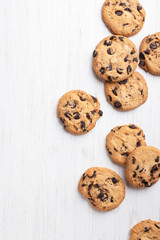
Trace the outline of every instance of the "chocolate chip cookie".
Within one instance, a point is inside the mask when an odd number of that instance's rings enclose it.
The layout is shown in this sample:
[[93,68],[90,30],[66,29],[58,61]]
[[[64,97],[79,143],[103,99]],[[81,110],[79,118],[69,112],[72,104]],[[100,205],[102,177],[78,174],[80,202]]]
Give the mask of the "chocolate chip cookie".
[[134,226],[131,230],[130,240],[147,240],[151,239],[158,240],[160,239],[160,222],[155,221],[148,219],[150,220],[147,220],[140,222]]
[[113,209],[119,206],[124,199],[125,197],[125,186],[122,180],[118,174],[111,170],[106,168],[98,167],[92,167],[94,168],[89,168],[82,176],[79,182],[78,188],[80,193],[84,195],[84,197],[88,199],[91,205],[95,208],[102,211],[108,211]]
[[136,72],[134,72],[129,78],[119,82],[115,83],[106,82],[105,87],[105,92],[107,100],[116,110],[121,111],[129,111],[138,107],[144,103],[145,103],[148,97],[148,89],[147,84],[144,78],[140,73]]
[[109,29],[113,34],[122,35],[127,37],[132,36],[136,34],[142,29],[145,19],[146,14],[144,9],[142,5],[136,0],[106,0],[104,3],[102,10],[102,18],[104,22]]
[[143,130],[137,126],[132,124],[127,125],[119,126],[118,126],[112,129],[110,133],[107,135],[106,142],[106,147],[112,160],[116,163],[122,165],[126,164],[127,157],[131,154],[130,153],[138,147],[147,145],[146,144],[145,141],[145,136]]
[[160,32],[153,34],[148,36],[143,39],[141,44],[140,47],[140,54],[139,52],[140,61],[139,66],[146,71],[151,73],[151,74],[160,76]]
[[129,183],[136,187],[141,188],[151,187],[154,184],[159,180],[160,174],[160,150],[153,147],[147,146],[141,146],[133,151],[129,156],[126,163],[126,177]]
[[57,111],[58,116],[63,124],[66,130],[71,133],[77,135],[84,134],[88,132],[95,126],[96,122],[103,114],[103,113],[100,109],[100,104],[97,98],[83,91],[79,90],[72,90],[61,97],[58,104]]
[[137,51],[136,47],[132,41],[125,37],[119,36],[109,36],[104,39],[98,44],[93,53],[93,68],[96,74],[101,78],[107,81],[114,82],[118,82],[126,79],[133,74],[133,73],[136,69],[138,64],[138,58]]

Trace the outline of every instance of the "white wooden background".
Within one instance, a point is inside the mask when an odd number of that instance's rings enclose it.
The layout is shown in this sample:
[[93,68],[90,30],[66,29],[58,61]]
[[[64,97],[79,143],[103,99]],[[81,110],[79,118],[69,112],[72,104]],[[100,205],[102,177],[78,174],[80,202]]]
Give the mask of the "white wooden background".
[[[150,218],[160,221],[160,182],[149,189],[139,190],[126,186],[126,198],[119,208],[105,213],[96,211],[89,206],[88,202],[83,199],[77,190],[77,184],[82,173],[88,168],[94,166],[101,166],[108,167],[119,173],[126,183],[123,168],[112,163],[107,154],[105,147],[105,138],[110,130],[117,125],[134,123],[142,127],[146,135],[147,144],[160,148],[160,78],[151,75],[138,68],[145,77],[149,87],[149,97],[147,102],[136,110],[124,113],[117,112],[106,102],[104,92],[104,84],[96,78],[91,68],[92,52],[99,41],[110,34],[101,19],[101,8],[104,0],[0,0],[0,240],[117,240],[128,240],[130,228],[139,221]],[[56,116],[56,108],[58,100],[64,93],[73,89],[81,89],[99,98],[104,115],[97,123],[96,127],[88,134],[81,136],[72,136],[63,129]],[[140,0],[147,12],[146,22],[142,31],[137,35],[131,38],[138,48],[143,37],[160,30],[160,0]]]

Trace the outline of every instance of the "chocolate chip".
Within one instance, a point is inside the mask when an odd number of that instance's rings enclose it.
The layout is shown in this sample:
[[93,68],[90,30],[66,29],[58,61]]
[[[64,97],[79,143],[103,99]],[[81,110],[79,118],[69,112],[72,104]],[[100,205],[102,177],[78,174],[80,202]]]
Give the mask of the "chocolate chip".
[[129,59],[128,60],[129,56],[128,54],[124,59],[124,62],[127,62]]
[[143,167],[139,172],[140,173],[142,173],[144,169]]
[[108,95],[110,103],[111,101],[112,103],[112,97],[109,95]]
[[150,44],[150,48],[153,50],[158,48],[157,42],[154,42]]
[[86,99],[87,98],[80,97],[81,102],[82,101],[85,101]]
[[144,232],[148,232],[151,228],[149,228],[145,227],[144,230]]
[[83,187],[87,185],[83,183],[81,186]]
[[109,46],[113,45],[112,44],[112,42],[110,41],[105,40],[104,43],[104,45]]
[[99,116],[103,116],[103,114],[102,110],[98,110],[100,111],[98,112]]
[[90,191],[93,185],[93,183],[91,183],[90,185],[89,183],[88,190],[89,191]]
[[139,64],[142,66],[145,66],[145,61],[143,61],[141,60]]
[[120,154],[123,156],[124,156],[128,157],[129,155],[129,153],[127,152],[125,153]]
[[64,125],[65,119],[60,118],[60,120]]
[[141,135],[141,131],[140,130],[137,134],[139,137]]
[[142,183],[146,186],[144,187],[149,187],[148,182],[144,180],[142,180]]
[[97,98],[91,95],[92,99],[93,99],[94,103],[97,102]]
[[99,188],[100,187],[99,184],[95,184],[94,186],[95,188]]
[[122,107],[122,104],[120,102],[116,101],[115,103],[114,101],[114,107],[118,109]]
[[112,51],[111,53],[111,48],[109,48],[108,47],[107,52],[109,55],[113,55]]
[[122,41],[124,41],[124,37],[119,37],[120,41],[124,42]]
[[139,142],[137,142],[136,147],[142,146],[141,145],[141,143]]
[[109,154],[112,155],[112,151],[111,153],[108,149]]
[[141,51],[139,55],[140,59],[145,60],[145,56]]
[[81,121],[81,129],[84,129],[85,127],[85,122],[83,121]]
[[135,50],[132,50],[130,54],[133,55],[135,52]]
[[117,38],[116,36],[112,36],[111,35],[110,40],[113,40]]
[[129,25],[129,23],[124,23],[123,26],[125,26]]
[[138,59],[137,58],[133,58],[133,62],[138,62]]
[[87,176],[85,173],[84,173],[82,177],[83,182]]
[[137,129],[137,127],[136,126],[132,124],[132,125],[129,126],[129,128],[133,129]]
[[157,227],[159,230],[160,228],[160,226],[156,225],[158,224],[154,224],[156,228]]
[[139,165],[137,165],[136,170],[140,169],[139,168]]
[[122,11],[118,10],[119,11],[115,11],[115,14],[119,16],[120,16],[124,13]]
[[69,105],[69,101],[67,101],[67,103],[63,106],[66,107]]
[[98,195],[97,199],[98,198],[103,202],[105,202],[108,198],[108,197],[107,193],[102,193],[102,192]]
[[70,116],[73,116],[68,112],[67,112],[64,114],[66,118],[67,117],[70,121],[71,120]]
[[110,202],[114,202],[113,197],[112,195]]
[[121,4],[120,2],[120,6],[126,6],[126,3],[122,2]]
[[127,70],[127,74],[131,74],[129,73],[132,71],[132,67],[129,65],[128,64]]
[[155,160],[155,162],[159,162],[159,156],[157,156]]
[[96,176],[96,172],[95,170],[91,176],[88,175],[89,178],[92,178]]
[[137,175],[137,174],[134,170],[133,177],[134,179]]
[[112,179],[113,184],[115,184],[119,182],[119,180],[114,177]]
[[123,10],[130,12],[131,12],[131,9],[130,8],[126,8]]
[[94,110],[90,112],[92,113],[90,114],[94,115],[96,111]]
[[112,80],[111,76],[108,76],[108,79],[111,83],[112,81]]
[[93,53],[93,58],[94,58],[98,55],[96,50],[94,50]]
[[117,69],[117,73],[120,74],[124,73],[123,72],[123,70],[124,69],[121,68]]
[[132,32],[135,32],[136,30],[137,29],[132,29]]
[[154,165],[151,170],[152,171],[150,171],[152,175],[154,173],[159,170],[158,169],[157,165]]
[[80,119],[80,114],[78,112],[74,112],[76,113],[73,113],[75,121],[76,120]]
[[106,68],[107,71],[111,71],[112,69],[112,65],[110,63]]
[[117,153],[119,151],[114,147],[114,149]]
[[105,68],[103,67],[102,66],[99,70],[102,75],[105,73]]
[[135,164],[135,158],[133,156],[132,161],[132,163]]
[[90,120],[91,118],[89,113],[86,113],[86,117]]
[[143,89],[139,92],[141,92],[141,95],[143,95]]
[[143,52],[148,55],[150,54],[150,50],[148,48]]
[[115,87],[112,91],[115,96],[117,96],[117,87]]
[[128,79],[126,79],[124,80],[119,82],[120,86],[122,84],[126,84],[128,81]]
[[142,10],[142,6],[138,5],[137,8],[138,11]]

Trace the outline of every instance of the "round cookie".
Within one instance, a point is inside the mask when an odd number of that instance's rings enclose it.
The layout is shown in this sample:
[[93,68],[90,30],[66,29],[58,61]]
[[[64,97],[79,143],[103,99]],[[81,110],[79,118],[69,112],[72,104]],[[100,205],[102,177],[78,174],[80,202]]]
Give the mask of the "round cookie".
[[66,130],[71,133],[77,135],[84,134],[88,132],[95,126],[96,122],[103,114],[103,113],[100,109],[100,104],[97,98],[96,98],[91,95],[90,95],[83,91],[79,90],[73,90],[69,92],[68,92],[61,97],[58,104],[57,111],[58,116],[63,124]]
[[105,87],[105,92],[107,100],[116,110],[121,111],[128,111],[136,108],[145,103],[148,97],[148,89],[147,84],[144,78],[140,73],[136,72],[134,72],[129,78],[120,82],[114,83],[112,83],[106,82]]
[[113,162],[122,165],[126,164],[127,158],[133,150],[135,150],[137,147],[144,146],[146,145],[145,140],[145,136],[142,129],[135,125],[131,124],[128,125],[118,126],[112,129],[110,133],[107,135],[106,142],[106,147]]
[[98,167],[92,167],[94,168],[89,168],[82,176],[79,182],[78,188],[80,193],[84,195],[84,197],[88,199],[89,200],[91,205],[98,210],[104,211],[108,211],[113,209],[119,206],[124,199],[125,197],[125,186],[122,180],[118,174],[111,170],[106,168]]
[[93,61],[92,65],[95,72],[99,77],[107,81],[114,82],[118,82],[126,79],[133,74],[133,73],[136,69],[138,64],[138,58],[136,46],[134,44],[131,40],[125,37],[119,36],[109,36],[102,40],[97,46],[93,53]]
[[151,74],[160,76],[160,32],[153,34],[148,36],[143,39],[141,44],[140,47],[140,55],[139,53],[140,61],[139,66],[146,71],[151,73]]
[[144,9],[140,3],[136,0],[106,0],[104,3],[102,10],[102,18],[104,22],[109,29],[113,34],[122,35],[127,37],[132,36],[136,34],[142,29],[145,19],[146,13]]
[[141,188],[150,187],[158,181],[160,176],[160,150],[153,147],[147,146],[141,146],[133,151],[129,156],[126,163],[126,177],[129,183],[138,188]]
[[130,240],[152,240],[150,239],[159,240],[160,238],[160,222],[155,221],[148,219],[150,220],[147,220],[140,222],[134,226],[131,230]]

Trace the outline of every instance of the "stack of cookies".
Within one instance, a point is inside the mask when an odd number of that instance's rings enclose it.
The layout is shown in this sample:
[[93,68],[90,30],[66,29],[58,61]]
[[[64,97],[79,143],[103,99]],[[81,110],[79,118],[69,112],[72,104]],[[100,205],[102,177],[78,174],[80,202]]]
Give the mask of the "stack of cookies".
[[[107,37],[102,40],[93,51],[93,60],[92,65],[97,76],[105,81],[105,92],[107,101],[118,111],[128,111],[136,108],[145,103],[148,97],[148,89],[147,84],[144,78],[136,69],[138,65],[143,69],[155,75],[160,75],[160,33],[153,34],[144,38],[140,46],[139,61],[136,46],[128,37],[135,35],[142,29],[145,19],[146,14],[142,5],[136,0],[106,0],[102,8],[102,18],[104,22],[113,35]],[[126,169],[126,177],[129,183],[138,188],[143,188],[150,187],[158,181],[160,177],[160,150],[146,145],[144,131],[133,123],[128,125],[114,127],[107,136],[106,148],[113,162],[121,165],[125,165]],[[78,187],[80,193],[89,200],[90,204],[95,208],[102,211],[109,211],[119,206],[125,198],[125,184],[119,175],[110,169],[99,167],[92,167],[83,173],[80,179]],[[62,96],[59,101],[57,109],[58,116],[67,131],[75,135],[85,134],[94,128],[96,121],[104,114],[100,109],[100,104],[97,98],[81,90],[72,90]],[[131,233],[130,240],[143,239],[160,239],[160,223],[150,220],[146,220],[133,227]]]

